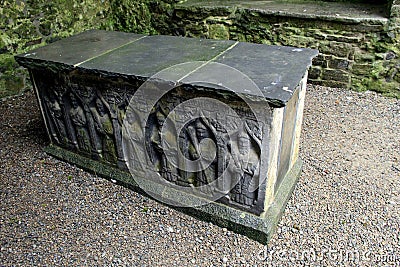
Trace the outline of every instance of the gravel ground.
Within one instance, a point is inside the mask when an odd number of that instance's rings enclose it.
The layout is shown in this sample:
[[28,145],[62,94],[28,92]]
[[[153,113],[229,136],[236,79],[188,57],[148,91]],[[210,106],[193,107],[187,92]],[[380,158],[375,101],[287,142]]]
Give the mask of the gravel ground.
[[301,266],[305,264],[313,266],[366,266],[400,266],[400,100],[385,98],[372,92],[360,93],[315,86],[310,86],[307,94],[301,152],[305,164],[301,177],[277,230],[268,247],[240,235],[206,222],[199,221],[131,191],[45,154],[41,149],[48,143],[34,95],[30,92],[22,96],[0,100],[0,225],[0,266],[221,266]]

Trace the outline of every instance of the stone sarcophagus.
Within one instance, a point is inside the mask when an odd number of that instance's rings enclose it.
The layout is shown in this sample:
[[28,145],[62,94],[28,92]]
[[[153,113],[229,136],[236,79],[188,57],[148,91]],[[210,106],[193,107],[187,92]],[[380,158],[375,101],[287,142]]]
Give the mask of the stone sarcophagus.
[[167,36],[151,36],[93,30],[71,37],[16,57],[17,62],[29,69],[51,143],[46,149],[50,154],[135,188],[152,197],[185,212],[247,235],[264,243],[268,242],[289,198],[300,173],[301,162],[298,156],[300,134],[308,68],[318,52],[314,50],[215,40],[206,40]]

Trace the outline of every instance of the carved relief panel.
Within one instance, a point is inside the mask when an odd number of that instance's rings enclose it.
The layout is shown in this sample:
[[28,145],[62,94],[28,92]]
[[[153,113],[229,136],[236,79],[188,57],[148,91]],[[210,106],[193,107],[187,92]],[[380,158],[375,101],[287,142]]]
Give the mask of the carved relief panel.
[[[261,176],[260,169],[262,153],[266,153],[268,145],[267,138],[263,139],[263,135],[268,135],[269,127],[268,123],[262,123],[256,119],[254,112],[245,102],[235,95],[223,93],[218,94],[187,87],[179,87],[165,94],[155,105],[151,106],[151,111],[146,118],[142,107],[149,109],[150,104],[146,98],[135,97],[138,101],[133,109],[127,112],[129,101],[140,83],[116,82],[85,78],[78,75],[61,75],[57,78],[52,73],[38,72],[34,74],[36,84],[40,91],[47,127],[53,143],[68,149],[108,163],[127,171],[127,161],[138,173],[151,169],[167,182],[180,186],[194,188],[196,193],[206,198],[218,194],[218,201],[255,213],[263,210],[265,195],[259,191],[266,178]],[[125,148],[128,152],[123,154],[122,131],[124,120],[130,139]],[[227,107],[221,110],[221,104]]]

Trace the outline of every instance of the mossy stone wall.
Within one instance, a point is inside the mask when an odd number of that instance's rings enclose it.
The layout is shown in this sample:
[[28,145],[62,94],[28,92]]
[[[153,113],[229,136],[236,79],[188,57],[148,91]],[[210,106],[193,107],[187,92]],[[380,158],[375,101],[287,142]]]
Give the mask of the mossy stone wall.
[[[201,0],[192,2],[198,2],[193,5],[186,3],[176,5],[176,1],[159,1],[141,0],[141,8],[136,8],[139,4],[132,0],[122,0],[120,5],[113,6],[110,19],[110,24],[114,24],[115,29],[125,31],[142,32],[154,34],[170,34],[204,38],[227,39],[250,42],[301,47],[308,47],[318,49],[321,53],[315,60],[309,74],[310,83],[334,87],[348,88],[355,90],[372,90],[380,92],[386,95],[400,97],[400,38],[399,29],[400,9],[399,0],[393,0],[387,7],[391,16],[386,20],[341,20],[337,18],[322,19],[311,15],[307,18],[299,18],[295,16],[272,15],[261,11],[233,5],[223,6],[212,6],[212,1],[205,1],[203,6]],[[142,10],[143,17],[131,17],[130,12],[135,9]],[[367,0],[359,2],[371,2]],[[134,23],[129,22],[133,18]]]
[[110,0],[111,11],[107,19],[107,30],[113,30],[147,34],[176,34],[171,26],[171,23],[174,12],[175,4],[180,0],[157,0],[159,1],[151,0]]
[[352,21],[336,19],[328,20],[322,20],[311,16],[307,18],[300,18],[267,14],[260,11],[233,7],[219,8],[207,8],[185,5],[176,7],[174,20],[176,28],[181,29],[185,36],[234,40],[268,44],[315,48],[319,50],[320,54],[314,61],[309,73],[309,81],[314,84],[318,84],[333,87],[347,88],[360,91],[367,90],[374,90],[389,96],[400,97],[400,65],[399,0],[395,0],[393,4],[390,19],[386,20],[367,20]]
[[110,5],[108,1],[102,0],[54,0],[50,1],[46,0],[4,0],[0,7],[0,97],[21,93],[25,88],[30,87],[27,83],[29,81],[26,70],[18,66],[13,57],[13,55],[24,52],[51,42],[74,34],[89,29],[98,28],[106,28],[106,19]]
[[342,21],[338,19],[323,19],[316,17],[300,18],[288,15],[270,15],[257,10],[242,8],[233,5],[225,7],[207,5],[191,5],[178,3],[178,0],[70,0],[56,0],[14,1],[6,0],[0,10],[0,96],[17,93],[26,87],[27,76],[25,71],[16,65],[13,55],[73,34],[92,28],[151,34],[162,34],[221,39],[227,39],[259,43],[317,48],[321,53],[315,60],[309,74],[309,78],[312,83],[335,87],[341,87],[357,90],[374,90],[388,95],[400,97],[400,0],[390,0],[388,7],[390,15],[387,20]]

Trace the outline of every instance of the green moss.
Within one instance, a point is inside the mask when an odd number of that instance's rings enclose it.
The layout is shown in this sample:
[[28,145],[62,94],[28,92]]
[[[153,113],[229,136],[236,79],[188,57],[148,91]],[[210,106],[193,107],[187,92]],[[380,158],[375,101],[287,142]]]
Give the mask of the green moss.
[[14,59],[13,55],[9,54],[0,54],[0,72],[3,73],[7,72],[18,67],[18,65]]
[[25,78],[16,76],[10,75],[4,75],[0,76],[0,98],[1,98],[22,93],[24,90],[24,79]]
[[154,1],[150,0],[110,0],[110,10],[109,15],[106,21],[106,28],[110,30],[115,30],[146,34],[170,34],[173,32],[173,28],[171,24],[172,19],[171,19],[174,14],[174,6],[175,0]]
[[353,90],[358,91],[366,91],[368,90],[378,92],[384,95],[384,96],[393,97],[400,99],[400,83],[396,82],[387,83],[384,79],[363,78],[361,81],[353,82],[352,87]]
[[105,28],[105,18],[109,8],[109,2],[101,0],[59,0],[49,1],[45,0],[27,1],[13,1],[7,0],[2,2],[0,9],[0,23],[1,27],[0,36],[0,97],[20,93],[26,88],[27,72],[20,70],[18,66],[13,59],[13,55],[25,52],[59,39],[93,28]]
[[213,24],[209,26],[209,37],[213,39],[229,39],[229,30],[225,25],[221,24]]
[[[169,34],[218,39],[230,39],[258,43],[318,48],[323,55],[332,55],[350,60],[355,69],[349,69],[353,89],[379,91],[388,95],[398,95],[400,46],[398,45],[400,36],[397,20],[392,18],[391,30],[385,31],[384,25],[372,25],[368,24],[350,25],[344,23],[320,20],[273,16],[244,8],[222,7],[216,8],[208,7],[183,5],[174,6],[179,0],[53,0],[19,1],[3,0],[0,10],[0,92],[7,92],[7,86],[14,92],[19,92],[27,86],[23,84],[28,74],[20,70],[11,56],[32,49],[91,28],[96,28],[148,34]],[[333,75],[330,79],[331,83],[339,83],[342,77]],[[329,81],[324,75],[318,75],[318,82]],[[397,56],[389,60],[386,56],[390,52]],[[318,64],[324,69],[327,64]]]
[[18,65],[14,59],[13,55],[9,54],[0,54],[0,98],[7,96],[18,94],[24,91],[25,85],[25,81],[26,71],[19,69]]
[[112,12],[108,18],[108,27],[112,30],[117,30],[131,32],[150,34],[155,32],[151,25],[151,14],[148,6],[145,1],[127,0],[117,1],[111,0],[111,8]]

